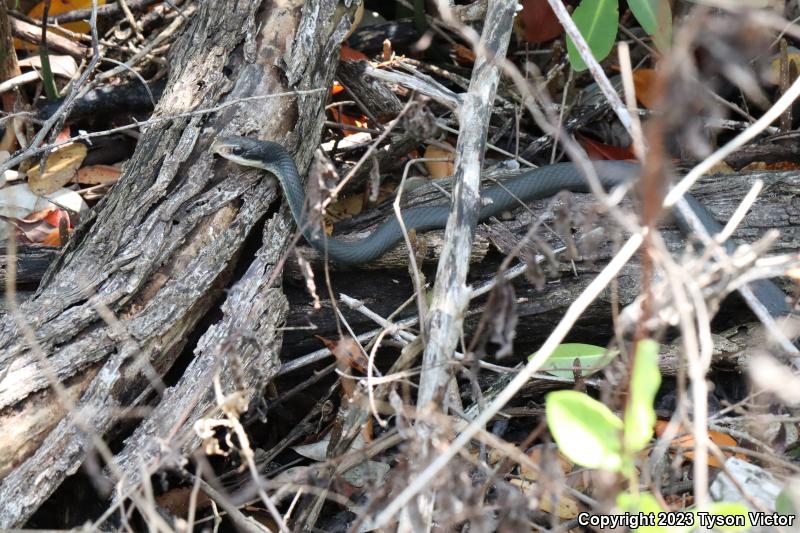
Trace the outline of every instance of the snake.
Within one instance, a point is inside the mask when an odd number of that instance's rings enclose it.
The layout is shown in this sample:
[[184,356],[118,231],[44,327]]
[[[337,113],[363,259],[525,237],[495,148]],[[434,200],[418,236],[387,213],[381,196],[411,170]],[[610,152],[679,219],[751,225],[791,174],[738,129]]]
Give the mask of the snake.
[[[307,216],[305,192],[300,174],[291,154],[280,143],[237,136],[218,137],[211,146],[213,152],[239,165],[261,169],[274,175],[280,184],[294,220],[309,244],[335,262],[348,265],[362,265],[380,257],[404,237],[402,228],[396,217],[389,218],[368,235],[358,241],[346,241],[327,236],[321,231],[316,231]],[[578,193],[591,192],[582,172],[575,163],[563,162],[528,170],[510,179],[481,191],[480,221],[513,209],[524,203],[551,197],[561,191]],[[401,214],[406,229],[420,232],[445,228],[450,212],[450,205],[434,205],[402,209]],[[624,161],[591,161],[600,184],[606,190],[632,182],[640,175],[640,165]],[[749,284],[750,288],[772,316],[786,315],[790,311],[784,292],[770,280],[757,280]],[[699,201],[687,193],[684,197],[693,214],[711,236],[720,232],[722,227]],[[678,209],[673,209],[673,215],[684,236],[692,232],[689,223]],[[735,244],[727,240],[725,245],[729,252],[734,250]]]

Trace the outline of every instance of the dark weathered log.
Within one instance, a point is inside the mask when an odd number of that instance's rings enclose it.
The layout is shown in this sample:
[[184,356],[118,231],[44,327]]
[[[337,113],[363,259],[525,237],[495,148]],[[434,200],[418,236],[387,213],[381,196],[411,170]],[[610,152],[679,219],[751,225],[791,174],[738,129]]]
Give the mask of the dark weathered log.
[[365,71],[368,64],[364,61],[344,61],[339,66],[337,74],[343,86],[351,92],[366,109],[383,122],[396,116],[401,111],[403,106],[399,99],[385,83],[365,75]]
[[[18,245],[16,252],[16,283],[19,285],[37,285],[41,279],[48,267],[53,262],[60,252],[58,247],[34,245]],[[4,286],[6,281],[7,266],[11,258],[7,254],[6,250],[3,246],[0,250],[0,284]]]
[[[565,254],[559,254],[555,273],[548,273],[547,264],[542,267],[548,283],[540,290],[522,278],[514,283],[520,316],[515,344],[521,358],[534,351],[560,319],[564,308],[573,301],[614,254],[614,244],[623,234],[606,218],[600,218],[585,228],[580,213],[593,213],[596,204],[591,195],[570,194],[571,219],[568,226],[578,231],[575,237],[582,255],[573,265]],[[793,200],[800,185],[800,177],[790,172],[760,172],[748,174],[705,177],[693,189],[693,193],[720,222],[727,220],[757,178],[765,181],[764,191],[733,236],[738,243],[755,242],[767,229],[780,229],[780,237],[770,251],[776,253],[794,253],[800,246],[800,210]],[[413,288],[404,265],[390,271],[371,271],[367,277],[341,270],[333,279],[334,294],[344,293],[364,301],[365,305],[384,317],[388,316],[411,296]],[[335,337],[337,332],[335,319],[324,290],[321,310],[313,310],[303,282],[292,281],[286,285],[291,310],[287,326],[313,328],[286,332],[285,356],[291,358],[316,350],[321,346],[312,336]],[[565,203],[550,199],[532,203],[529,211],[520,208],[509,221],[479,225],[477,238],[488,239],[502,250],[508,250],[517,243],[533,222],[542,217],[550,227],[556,226],[553,210]],[[571,333],[570,339],[603,344],[608,341],[611,324],[611,293],[606,293],[596,304],[592,305]],[[629,304],[638,295],[640,278],[639,263],[631,263],[618,278],[617,296],[621,305]],[[667,216],[661,225],[662,235],[669,249],[678,254],[686,248],[686,240]],[[489,254],[485,260],[471,267],[470,279],[473,283],[493,277],[501,255]],[[363,315],[339,306],[357,334],[378,327]],[[383,206],[377,212],[363,215],[359,223],[347,228],[350,232],[362,231],[380,217],[391,215],[391,206]],[[432,188],[424,187],[408,194],[408,206],[422,201],[434,202]],[[604,230],[595,246],[588,248],[581,241],[587,230],[600,227]],[[481,300],[473,302],[471,314],[465,319],[465,328],[470,331],[479,320]],[[543,228],[537,234],[554,248],[563,246],[562,238]],[[734,313],[724,305],[721,313],[741,315],[742,307]],[[631,202],[627,201],[622,205],[632,209]],[[791,284],[787,281],[784,288],[791,291]],[[414,311],[413,307],[402,316]]]
[[[107,120],[108,115],[115,114],[130,113],[153,110],[153,102],[151,96],[157,103],[165,87],[165,81],[158,81],[147,87],[138,80],[127,84],[108,86],[90,90],[82,97],[77,100],[67,120],[74,121],[96,118]],[[63,103],[63,98],[52,101],[38,101],[38,119],[46,120],[56,113]]]
[[[245,134],[281,140],[292,150],[301,169],[305,169],[319,141],[324,103],[336,63],[339,43],[351,26],[345,11],[333,1],[252,2],[203,2],[171,54],[171,75],[155,116],[169,116],[253,96],[302,91],[287,96],[237,103],[210,115],[197,115],[147,127],[120,182],[102,202],[96,214],[81,225],[44,280],[37,294],[22,306],[19,315],[5,320],[0,328],[0,418],[41,409],[56,411],[59,402],[80,396],[80,401],[62,421],[49,419],[30,431],[47,437],[31,446],[37,451],[29,457],[4,457],[1,462],[14,468],[0,483],[0,527],[19,527],[66,476],[76,470],[96,440],[114,427],[127,408],[139,405],[186,347],[187,339],[222,296],[245,241],[278,196],[274,183],[256,172],[215,160],[209,149],[217,134]],[[220,322],[205,331],[196,354],[201,361],[167,398],[191,389],[187,380],[209,381],[215,368],[233,366],[239,371],[219,375],[224,394],[238,391],[246,401],[276,367],[274,348],[280,345],[280,328],[286,309],[279,292],[269,289],[275,259],[289,235],[287,213],[282,211],[269,219],[260,258],[231,290]],[[209,400],[201,386],[179,412],[173,408],[170,419],[147,425],[120,457],[123,471],[131,471],[139,438],[173,438],[177,429],[201,416]],[[48,390],[53,375],[61,382],[62,399]],[[98,376],[80,381],[85,393],[71,386],[77,376],[88,377],[95,370]],[[255,336],[242,331],[244,327],[262,328]],[[228,347],[243,360],[232,362]],[[254,347],[240,350],[254,339]]]

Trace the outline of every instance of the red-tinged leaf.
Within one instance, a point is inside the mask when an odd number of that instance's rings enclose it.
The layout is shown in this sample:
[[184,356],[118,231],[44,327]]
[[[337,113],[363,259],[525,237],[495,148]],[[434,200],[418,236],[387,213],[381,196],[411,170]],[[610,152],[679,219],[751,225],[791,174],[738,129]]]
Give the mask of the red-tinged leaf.
[[523,8],[518,17],[522,24],[524,29],[524,37],[527,42],[537,44],[550,41],[561,35],[564,31],[556,16],[550,7],[547,0],[524,0],[522,3]]
[[472,49],[463,45],[457,43],[452,46],[453,58],[460,64],[468,66],[474,64],[476,58],[475,54]]
[[368,362],[359,345],[352,337],[344,337],[337,341],[334,341],[320,336],[316,336],[333,354],[337,360],[361,372],[366,373],[366,369]]
[[[51,206],[37,211],[32,212],[23,217],[17,217],[17,220],[24,223],[36,223],[42,221],[47,221],[47,218],[53,214],[57,209]],[[56,222],[50,225],[57,226],[57,217]]]
[[58,228],[59,227],[66,224],[67,229],[71,230],[72,228],[69,216],[67,212],[62,209],[52,209],[50,210],[46,210],[47,212],[43,219],[44,220],[53,226]]
[[646,109],[655,109],[658,105],[658,95],[655,87],[656,73],[654,69],[643,68],[633,71],[633,81],[637,99]]
[[60,143],[65,142],[69,140],[71,136],[71,131],[69,126],[65,126],[59,133],[56,139],[55,143]]
[[61,209],[47,208],[31,213],[26,218],[4,218],[17,228],[19,236],[23,237],[26,242],[43,244],[53,246],[61,246],[66,240],[72,229],[68,213]]
[[369,59],[365,54],[346,45],[343,45],[340,49],[340,59],[343,60],[357,61],[360,60],[368,61]]
[[623,148],[605,144],[580,135],[577,136],[580,143],[586,151],[591,160],[624,160],[635,159],[635,155],[630,147]]
[[16,227],[18,240],[29,243],[38,244],[43,244],[53,246],[60,246],[62,242],[61,233],[57,223],[55,226],[48,221],[46,216],[39,216],[30,221],[3,217],[4,220]]

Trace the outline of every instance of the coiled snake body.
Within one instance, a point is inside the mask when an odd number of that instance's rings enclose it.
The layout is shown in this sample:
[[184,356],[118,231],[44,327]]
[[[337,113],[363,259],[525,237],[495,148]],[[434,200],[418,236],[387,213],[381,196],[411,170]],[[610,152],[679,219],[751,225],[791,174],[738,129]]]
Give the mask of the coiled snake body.
[[[305,194],[300,176],[293,158],[284,147],[277,143],[233,136],[217,138],[211,150],[236,163],[269,171],[279,180],[292,214],[308,243],[336,262],[357,265],[366,263],[381,256],[402,238],[401,228],[395,216],[387,220],[372,233],[359,241],[348,242],[328,237],[321,232],[315,232],[306,216]],[[490,187],[481,192],[482,206],[478,220],[483,220],[519,206],[520,201],[527,202],[552,196],[560,191],[589,192],[585,179],[573,163],[558,163],[525,172],[514,178],[503,182],[503,186]],[[445,228],[450,209],[447,205],[404,208],[402,215],[406,228],[421,231]],[[593,165],[602,186],[607,189],[634,180],[640,171],[637,164],[620,161],[597,161]],[[773,316],[787,314],[788,308],[783,291],[767,279],[751,283],[752,290]],[[698,219],[712,236],[722,229],[711,214],[695,199],[687,194],[685,198]],[[688,225],[676,210],[675,217],[682,231],[688,233]],[[732,250],[733,243],[725,243]]]

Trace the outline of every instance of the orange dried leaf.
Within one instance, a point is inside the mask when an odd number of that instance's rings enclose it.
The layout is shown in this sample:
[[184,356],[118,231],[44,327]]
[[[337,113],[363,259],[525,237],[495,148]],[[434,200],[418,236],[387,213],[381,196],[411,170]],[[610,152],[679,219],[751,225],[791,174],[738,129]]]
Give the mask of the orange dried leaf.
[[57,227],[48,232],[46,236],[41,240],[41,244],[48,246],[53,246],[57,247],[62,245],[61,233]]
[[[54,16],[76,10],[92,8],[92,0],[51,0],[49,12],[49,16]],[[77,22],[66,23],[61,26],[74,32],[88,34],[90,30],[90,25],[84,21],[75,21]],[[37,4],[28,12],[28,16],[37,20],[41,20],[46,2],[42,1]],[[106,0],[97,0],[98,6],[105,5]]]
[[[369,128],[369,119],[363,115],[354,116],[343,112],[340,113],[336,107],[329,109],[335,121],[344,124],[361,128]],[[347,136],[355,134],[360,132],[350,130],[342,130],[343,136]]]
[[59,143],[65,142],[69,140],[71,136],[71,131],[69,127],[70,126],[65,126],[59,133],[56,138],[56,142]]
[[[684,431],[683,428],[679,428],[679,436],[670,443],[671,447],[683,450],[683,455],[686,459],[693,460],[695,457],[694,446],[695,448],[695,440],[692,434]],[[738,442],[729,435],[716,431],[709,431],[708,434],[710,441],[720,447],[727,446],[737,446]],[[655,434],[659,437],[663,434],[668,423],[664,421],[657,421],[655,429]],[[708,459],[708,465],[714,467],[721,468],[723,464],[714,456],[709,454]],[[735,455],[732,452],[722,451],[727,458]],[[742,454],[735,454],[736,457],[745,460],[747,458]]]
[[657,105],[657,97],[655,89],[656,71],[652,69],[643,68],[633,71],[633,81],[637,99],[646,109],[654,109]]
[[27,242],[55,246],[61,246],[70,233],[71,227],[68,213],[61,209],[47,208],[32,213],[24,218],[9,218],[5,219],[16,227],[19,236]]

